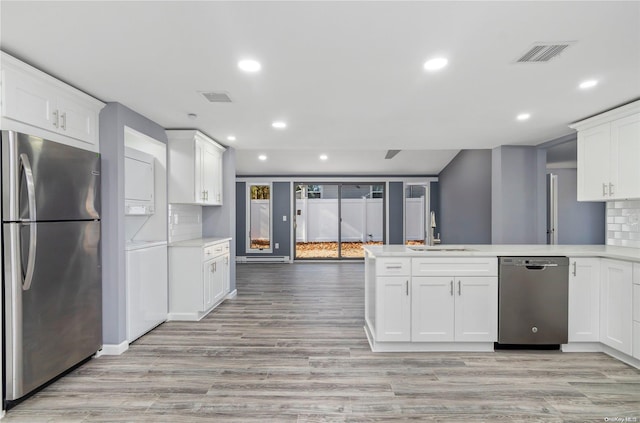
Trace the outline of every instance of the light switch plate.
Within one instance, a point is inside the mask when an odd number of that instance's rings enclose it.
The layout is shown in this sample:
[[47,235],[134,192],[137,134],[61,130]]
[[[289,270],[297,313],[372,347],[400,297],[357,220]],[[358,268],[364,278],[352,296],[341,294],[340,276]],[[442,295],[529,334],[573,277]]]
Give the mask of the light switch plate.
[[282,218],[283,222],[286,222],[287,220],[287,216],[285,215],[284,214]]

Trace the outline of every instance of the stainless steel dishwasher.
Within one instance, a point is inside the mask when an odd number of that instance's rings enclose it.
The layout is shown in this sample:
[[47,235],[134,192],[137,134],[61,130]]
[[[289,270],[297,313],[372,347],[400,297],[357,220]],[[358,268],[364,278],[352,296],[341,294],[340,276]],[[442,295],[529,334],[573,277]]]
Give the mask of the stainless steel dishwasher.
[[565,257],[499,257],[499,298],[498,343],[512,345],[553,345],[566,344],[568,335],[568,275],[569,259]]

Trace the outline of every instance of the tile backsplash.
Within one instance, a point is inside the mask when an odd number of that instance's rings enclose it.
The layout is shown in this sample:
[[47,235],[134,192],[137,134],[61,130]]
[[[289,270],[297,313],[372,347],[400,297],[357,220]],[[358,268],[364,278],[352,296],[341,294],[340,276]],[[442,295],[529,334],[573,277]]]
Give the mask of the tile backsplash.
[[632,201],[623,201],[607,202],[606,209],[607,245],[623,246],[627,247],[640,248],[640,201],[634,200]]
[[181,241],[190,239],[201,238],[202,236],[202,207],[200,206],[177,204],[169,204],[169,242]]

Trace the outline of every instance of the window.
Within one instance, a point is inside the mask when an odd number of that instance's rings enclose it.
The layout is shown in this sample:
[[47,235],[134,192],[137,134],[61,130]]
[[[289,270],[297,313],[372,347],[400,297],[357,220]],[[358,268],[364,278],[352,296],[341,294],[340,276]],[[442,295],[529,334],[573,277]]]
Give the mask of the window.
[[248,237],[247,252],[258,252],[271,253],[271,217],[272,213],[271,206],[271,184],[247,184],[247,194],[249,206],[247,209],[247,229]]

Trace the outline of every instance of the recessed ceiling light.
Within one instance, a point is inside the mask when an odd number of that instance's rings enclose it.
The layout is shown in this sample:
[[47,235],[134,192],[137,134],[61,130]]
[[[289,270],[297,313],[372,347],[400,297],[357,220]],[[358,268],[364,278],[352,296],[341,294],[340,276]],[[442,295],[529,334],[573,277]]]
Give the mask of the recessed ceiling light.
[[323,160],[324,161],[328,159],[328,156],[326,154],[322,154],[319,156],[320,160]]
[[266,161],[267,160],[267,156],[263,154],[261,155],[260,156],[259,154],[258,159],[262,161]]
[[588,89],[594,87],[598,84],[598,81],[594,79],[590,80],[586,80],[579,84],[579,88],[582,89]]
[[529,119],[530,118],[530,114],[528,113],[522,113],[518,115],[517,115],[516,119],[519,121],[524,121]]
[[235,141],[236,139],[237,138],[233,135],[229,135],[228,137],[227,135],[227,140],[230,141]]
[[439,58],[435,58],[431,59],[424,63],[424,69],[428,71],[435,71],[439,70],[443,68],[448,64],[448,60],[447,59],[442,57],[437,57]]
[[287,127],[287,126],[286,122],[282,121],[275,121],[272,123],[272,127],[278,129],[283,129]]
[[245,60],[242,60],[238,62],[238,68],[246,72],[257,72],[261,70],[261,64],[257,61],[249,59]]

